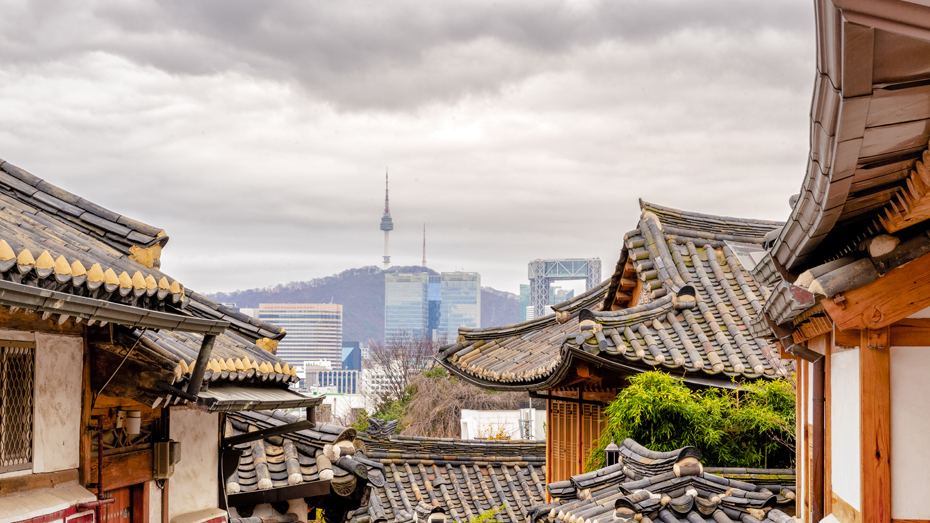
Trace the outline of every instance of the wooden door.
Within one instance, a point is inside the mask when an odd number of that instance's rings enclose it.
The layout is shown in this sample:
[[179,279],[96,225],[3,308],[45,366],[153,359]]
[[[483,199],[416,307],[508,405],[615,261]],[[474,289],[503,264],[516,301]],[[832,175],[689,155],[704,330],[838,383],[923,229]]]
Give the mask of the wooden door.
[[100,523],[132,523],[132,506],[131,487],[125,487],[104,492],[104,497],[111,497],[116,501],[100,508]]

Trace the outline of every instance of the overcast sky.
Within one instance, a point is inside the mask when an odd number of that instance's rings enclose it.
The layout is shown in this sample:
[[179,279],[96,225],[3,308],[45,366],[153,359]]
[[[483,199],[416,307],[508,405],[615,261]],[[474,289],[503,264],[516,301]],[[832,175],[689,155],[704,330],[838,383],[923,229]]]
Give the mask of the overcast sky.
[[171,238],[163,256],[163,270],[200,292],[227,291],[323,277],[348,268],[381,264],[384,168],[391,172],[392,257],[395,264],[420,264],[423,222],[427,223],[427,260],[431,269],[479,271],[483,284],[515,293],[526,278],[528,260],[550,257],[601,257],[608,278],[620,252],[622,235],[636,225],[639,198],[673,207],[709,213],[783,220],[789,211],[788,198],[800,188],[809,148],[809,112],[815,68],[813,7],[810,0],[769,2],[725,1],[384,1],[374,2],[242,1],[150,2],[137,0],[0,2],[0,158],[113,210],[165,229]]

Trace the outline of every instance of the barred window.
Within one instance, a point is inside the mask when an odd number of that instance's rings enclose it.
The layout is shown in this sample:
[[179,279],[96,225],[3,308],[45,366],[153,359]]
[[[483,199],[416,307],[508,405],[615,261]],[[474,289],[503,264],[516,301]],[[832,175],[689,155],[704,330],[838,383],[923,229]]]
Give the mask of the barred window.
[[31,468],[33,457],[34,383],[35,369],[35,344],[30,342],[0,341],[0,472],[22,470]]

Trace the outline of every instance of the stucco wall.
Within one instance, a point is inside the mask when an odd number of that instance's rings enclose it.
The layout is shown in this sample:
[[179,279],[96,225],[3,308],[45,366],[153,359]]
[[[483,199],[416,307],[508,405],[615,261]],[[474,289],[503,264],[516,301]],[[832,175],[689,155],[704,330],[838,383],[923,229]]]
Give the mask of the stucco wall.
[[175,471],[169,482],[169,521],[173,520],[176,516],[218,506],[218,428],[219,416],[191,409],[173,408],[170,414],[170,438],[181,443],[181,460],[175,467]]
[[925,375],[930,366],[930,347],[892,347],[890,357],[891,395],[891,431],[892,519],[930,519],[930,507],[927,503],[928,486],[930,482],[930,469],[926,466],[930,459],[930,447],[927,443],[930,432],[930,382]]
[[[79,450],[80,436],[83,339],[79,337],[52,335],[36,333],[35,403],[34,460],[33,471],[37,473],[79,468]],[[4,336],[0,330],[0,339],[11,339]]]
[[148,482],[149,494],[149,518],[148,523],[168,523],[161,521],[162,507],[161,501],[162,499],[162,490],[158,488],[154,481]]
[[[520,437],[520,410],[480,410],[462,409],[460,420],[462,431],[461,435],[463,439],[472,439],[492,436],[501,430],[514,439]],[[536,439],[545,440],[544,424],[546,420],[546,410],[541,410],[534,411],[533,428]]]
[[833,354],[831,358],[831,401],[832,487],[834,492],[855,509],[860,510],[860,492],[861,488],[860,469],[860,416],[859,401],[860,395],[859,372],[859,350],[855,349]]

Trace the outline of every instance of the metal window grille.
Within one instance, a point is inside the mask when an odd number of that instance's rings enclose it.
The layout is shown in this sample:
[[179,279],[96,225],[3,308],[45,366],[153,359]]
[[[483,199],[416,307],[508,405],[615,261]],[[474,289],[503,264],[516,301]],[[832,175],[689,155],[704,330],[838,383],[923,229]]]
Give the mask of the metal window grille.
[[33,453],[34,384],[35,368],[35,347],[33,343],[0,341],[0,472],[28,469],[32,467]]

